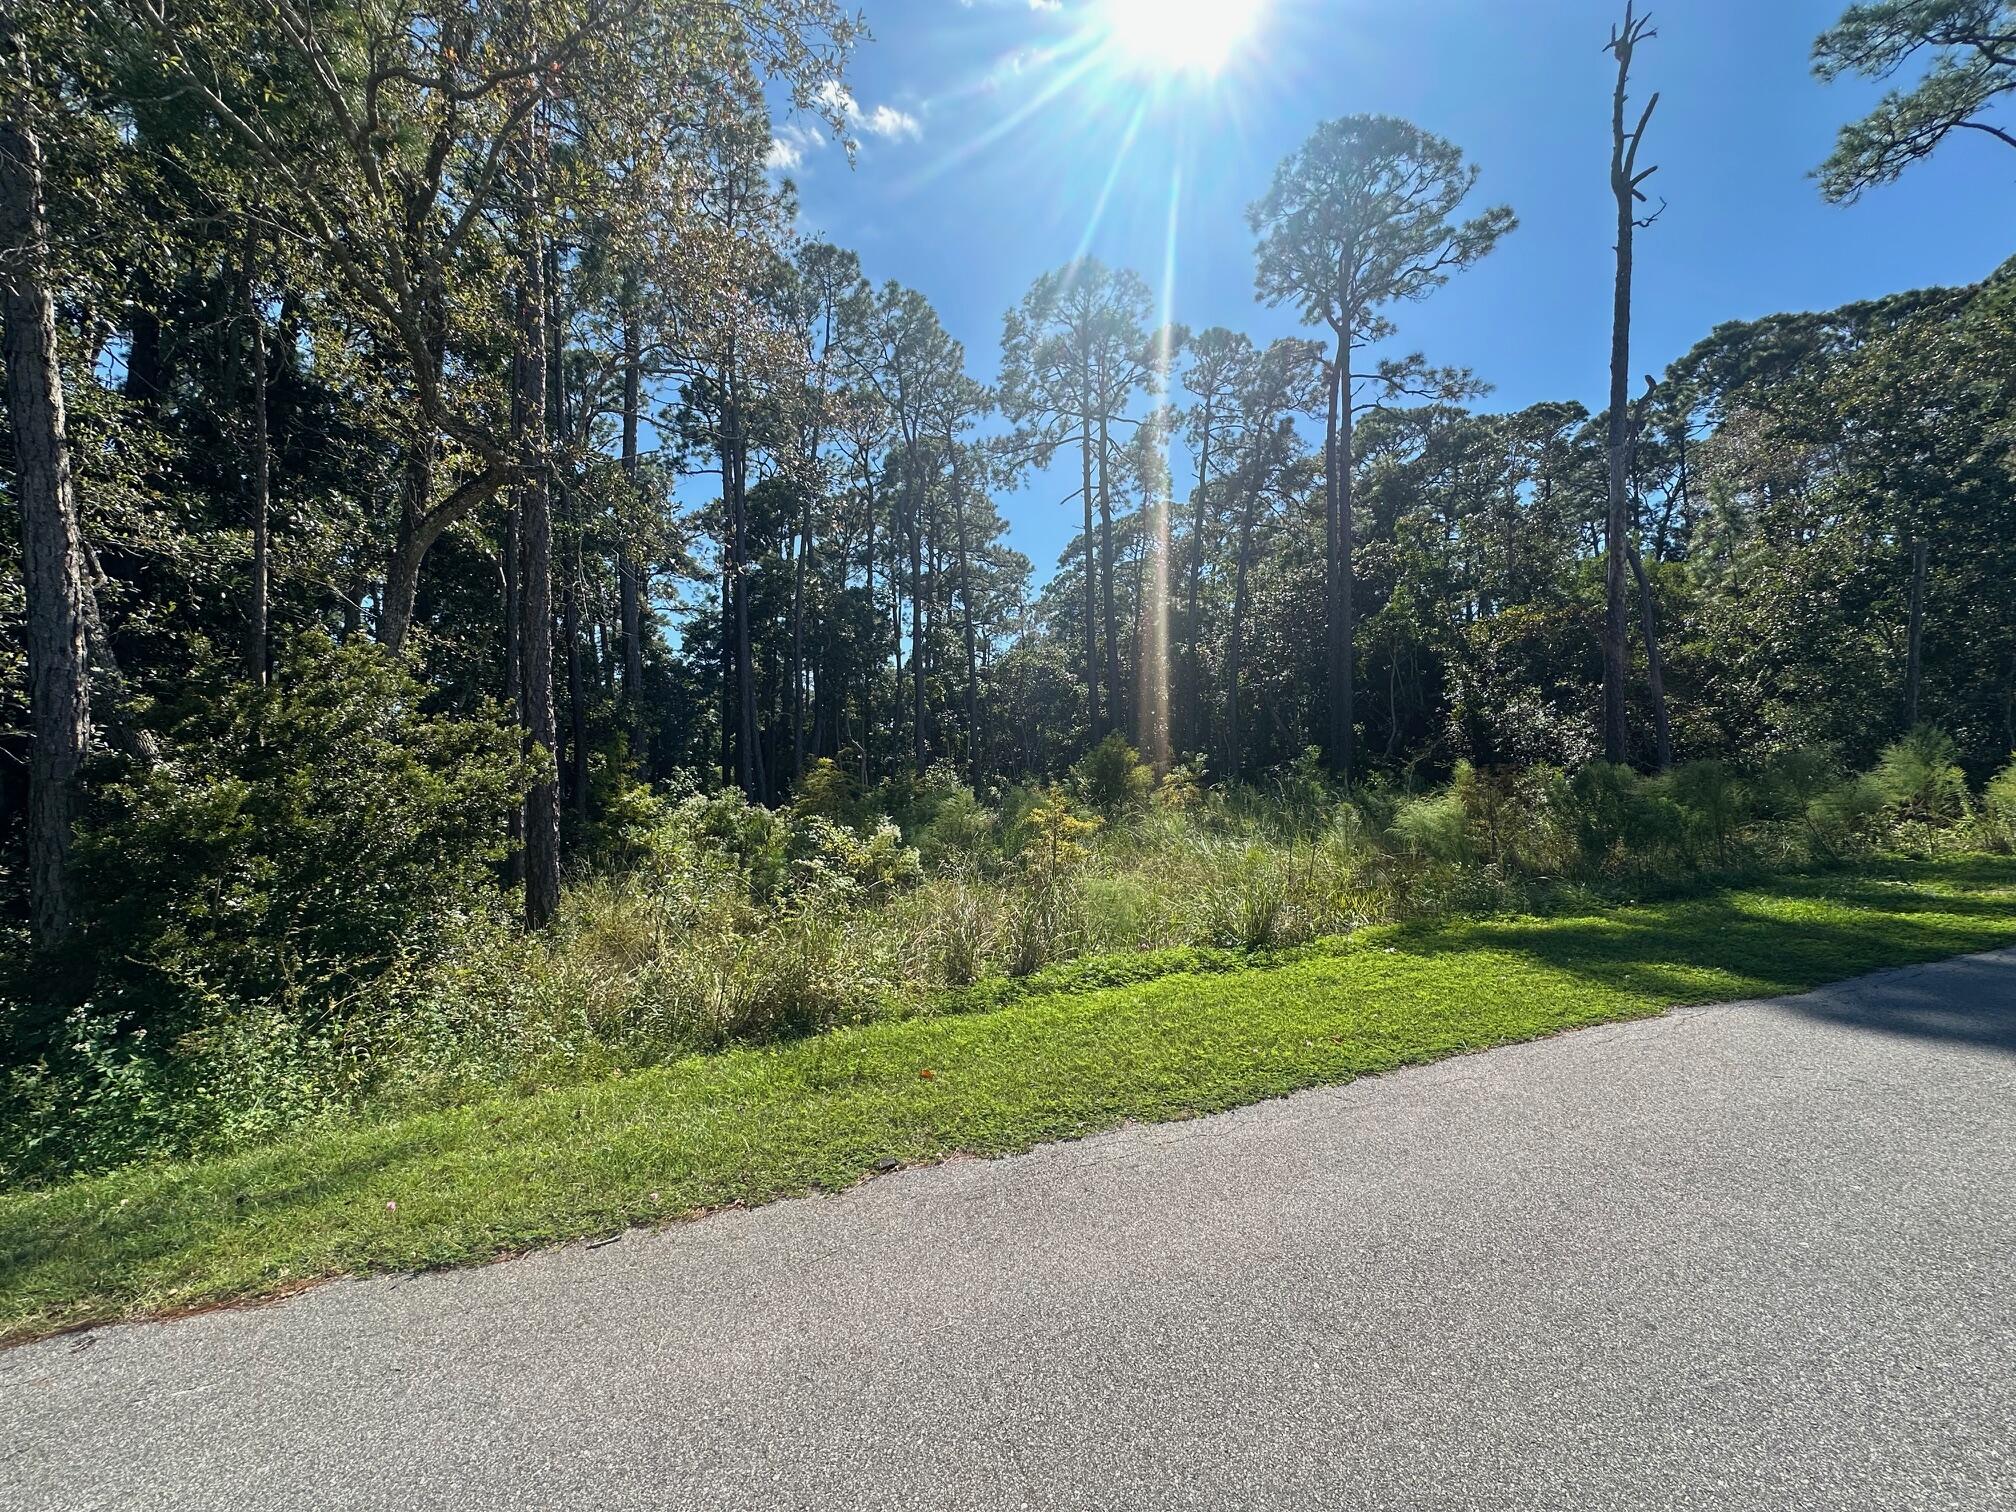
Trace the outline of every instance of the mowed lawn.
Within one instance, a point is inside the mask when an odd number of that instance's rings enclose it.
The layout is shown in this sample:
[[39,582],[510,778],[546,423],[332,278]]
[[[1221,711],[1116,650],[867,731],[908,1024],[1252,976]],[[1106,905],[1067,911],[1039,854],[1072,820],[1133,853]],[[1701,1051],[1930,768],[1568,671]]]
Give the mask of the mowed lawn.
[[633,1075],[375,1125],[340,1128],[229,1157],[153,1166],[0,1198],[0,1338],[277,1292],[332,1275],[441,1266],[800,1193],[843,1188],[890,1163],[1008,1152],[1122,1123],[1178,1118],[1575,1027],[1656,1014],[1671,1005],[1787,993],[1874,969],[1995,947],[2016,940],[2016,860],[1980,858],[1888,863],[1580,917],[1520,918],[1384,927],[1237,971],[1175,974],[1132,985],[1035,996],[989,1011],[879,1023],[776,1046],[701,1056]]

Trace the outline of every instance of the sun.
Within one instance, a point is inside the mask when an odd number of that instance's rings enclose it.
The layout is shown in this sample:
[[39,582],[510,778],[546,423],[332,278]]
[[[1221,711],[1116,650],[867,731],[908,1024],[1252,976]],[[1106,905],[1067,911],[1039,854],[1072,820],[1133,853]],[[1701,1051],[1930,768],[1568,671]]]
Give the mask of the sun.
[[1216,75],[1239,56],[1256,31],[1267,0],[1103,0],[1103,27],[1112,50],[1139,69],[1162,74]]

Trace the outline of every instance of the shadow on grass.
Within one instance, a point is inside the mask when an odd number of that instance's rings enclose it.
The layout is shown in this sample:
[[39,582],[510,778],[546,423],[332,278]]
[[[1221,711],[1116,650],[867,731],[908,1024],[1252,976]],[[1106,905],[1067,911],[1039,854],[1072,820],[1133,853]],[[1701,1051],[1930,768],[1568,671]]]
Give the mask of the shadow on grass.
[[53,1188],[0,1205],[0,1294],[58,1296],[79,1290],[73,1272],[144,1271],[166,1258],[259,1226],[270,1215],[291,1223],[304,1207],[338,1213],[370,1210],[384,1200],[379,1190],[387,1174],[442,1150],[439,1133],[387,1131],[333,1162],[320,1146],[308,1157],[290,1144],[215,1161],[197,1161],[146,1172],[146,1185],[108,1206],[100,1197],[100,1184],[86,1181]]
[[[1985,857],[1958,863],[1895,862],[1872,874],[1820,874],[1773,883],[1769,895],[1740,888],[1648,908],[1626,907],[1600,917],[1459,921],[1426,924],[1405,932],[1406,949],[1421,951],[1506,950],[1600,986],[1658,994],[1674,1006],[1750,997],[1781,997],[1888,968],[1974,955],[2016,944],[2016,894],[2001,890],[2016,889],[2016,859]],[[1876,980],[1787,1005],[1819,1018],[1867,1030],[1973,1044],[2016,1054],[2016,961],[1960,961],[1934,978]]]

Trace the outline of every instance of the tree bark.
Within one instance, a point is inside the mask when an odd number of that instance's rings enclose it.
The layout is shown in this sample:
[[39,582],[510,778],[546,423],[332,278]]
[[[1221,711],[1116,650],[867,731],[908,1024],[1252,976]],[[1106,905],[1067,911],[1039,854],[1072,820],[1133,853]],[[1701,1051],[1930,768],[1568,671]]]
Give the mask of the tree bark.
[[874,774],[875,684],[879,677],[879,654],[874,651],[874,639],[879,638],[880,625],[875,598],[876,548],[876,496],[871,458],[863,451],[862,466],[866,511],[865,521],[865,574],[869,644],[862,649],[862,700],[863,714],[862,761],[862,784],[864,789],[872,783]]
[[623,695],[634,755],[644,758],[646,737],[643,703],[642,630],[643,571],[640,560],[636,514],[641,511],[639,436],[641,400],[641,336],[632,279],[627,285],[622,338],[624,358],[621,433],[621,467],[628,491],[628,514],[624,521],[618,558],[618,584],[623,646]]
[[1922,660],[1923,605],[1928,553],[1926,540],[1921,536],[1913,541],[1911,557],[1912,561],[1907,639],[1907,660],[1905,698],[1906,730],[1915,728],[1920,720]]
[[1095,556],[1093,458],[1090,410],[1089,355],[1088,372],[1081,392],[1081,459],[1083,515],[1084,603],[1083,652],[1089,741],[1095,745],[1103,736],[1101,713],[1097,640],[1097,594],[1098,574]]
[[247,323],[247,369],[250,380],[249,425],[251,436],[247,503],[251,529],[252,557],[248,594],[246,659],[249,677],[258,686],[265,686],[268,675],[269,522],[271,477],[267,366],[263,315],[257,298],[254,274],[257,236],[247,228],[240,276],[243,310]]
[[1605,533],[1605,612],[1603,636],[1604,748],[1606,761],[1619,764],[1627,760],[1625,575],[1629,516],[1632,427],[1628,396],[1633,247],[1641,182],[1653,170],[1637,171],[1637,154],[1658,95],[1653,94],[1634,131],[1626,131],[1625,111],[1630,69],[1636,46],[1649,30],[1627,2],[1622,27],[1613,31],[1608,50],[1616,57],[1617,69],[1613,93],[1611,181],[1616,217],[1615,266],[1607,438],[1608,492]]
[[0,55],[5,57],[8,82],[0,103],[0,312],[22,531],[31,745],[27,831],[31,926],[35,943],[44,949],[63,944],[75,924],[70,860],[78,772],[89,747],[90,709],[84,603],[83,554],[68,450],[42,192],[42,157],[25,46],[9,18],[0,15]]
[[1182,742],[1193,754],[1204,749],[1203,679],[1201,661],[1201,587],[1206,546],[1205,527],[1208,511],[1208,491],[1213,439],[1212,403],[1207,398],[1203,415],[1195,501],[1192,515],[1185,617],[1186,655],[1185,719]]
[[549,923],[558,907],[560,888],[559,798],[556,761],[557,735],[553,680],[552,532],[547,423],[547,366],[545,274],[535,126],[529,121],[521,166],[526,180],[517,314],[522,428],[518,439],[519,507],[523,553],[519,599],[526,747],[537,767],[524,802],[525,913],[528,926],[537,929]]
[[1103,406],[1098,425],[1098,491],[1102,626],[1105,643],[1105,672],[1109,728],[1120,729],[1124,717],[1120,671],[1115,589],[1115,570],[1110,482],[1110,445],[1107,416]]
[[1256,488],[1248,495],[1240,520],[1235,568],[1232,616],[1227,644],[1226,671],[1227,774],[1234,783],[1240,778],[1244,754],[1244,737],[1241,724],[1239,698],[1244,629],[1248,606],[1252,537],[1260,496]]
[[1326,617],[1326,679],[1329,685],[1327,741],[1332,773],[1347,783],[1352,775],[1355,753],[1355,581],[1353,507],[1352,321],[1337,332],[1337,350],[1331,378],[1326,451],[1329,612]]
[[1636,581],[1640,602],[1641,633],[1647,649],[1648,681],[1653,706],[1658,770],[1664,772],[1671,769],[1673,761],[1670,724],[1665,696],[1663,656],[1657,625],[1656,605],[1647,573],[1635,542],[1627,542],[1629,564]]
[[965,708],[969,777],[977,787],[981,779],[977,638],[973,603],[968,522],[956,442],[948,435],[947,443],[953,454],[952,482],[957,534],[959,589],[962,608],[965,663]]
[[923,539],[924,527],[920,480],[915,478],[916,467],[913,459],[910,492],[911,653],[913,694],[912,731],[914,771],[921,778],[927,767],[925,664],[926,635],[924,625]]

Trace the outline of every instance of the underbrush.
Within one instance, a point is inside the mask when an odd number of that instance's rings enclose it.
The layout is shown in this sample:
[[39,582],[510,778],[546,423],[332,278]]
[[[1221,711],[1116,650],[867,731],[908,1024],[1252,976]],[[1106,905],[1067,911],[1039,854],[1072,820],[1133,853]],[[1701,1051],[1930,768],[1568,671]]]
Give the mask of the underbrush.
[[[1814,752],[1787,751],[1749,771],[1702,761],[1654,778],[1610,766],[1486,773],[1461,766],[1443,789],[1410,792],[1379,778],[1344,793],[1324,780],[1313,752],[1263,785],[1210,791],[1183,765],[1157,779],[1117,739],[1100,748],[1063,784],[976,792],[948,770],[864,795],[828,762],[816,765],[791,806],[770,811],[731,793],[629,794],[622,832],[584,838],[576,853],[599,859],[573,881],[554,927],[531,935],[512,922],[504,893],[461,872],[410,930],[313,981],[262,994],[202,976],[207,926],[186,900],[217,897],[186,879],[133,936],[175,969],[108,979],[149,982],[57,1010],[21,991],[3,1006],[12,1067],[0,1096],[0,1181],[15,1186],[160,1156],[240,1149],[308,1126],[387,1117],[602,1078],[731,1045],[780,1041],[870,1020],[942,1014],[1182,971],[1209,971],[1382,924],[1468,915],[1586,911],[1787,871],[1847,864],[1880,851],[1933,854],[2016,846],[2016,766],[1972,795],[1941,735],[1923,730],[1890,748],[1871,774],[1843,774]],[[148,805],[134,800],[157,846],[187,801]],[[284,905],[296,935],[314,935],[315,893],[304,887]],[[283,946],[234,937],[232,959]]]

